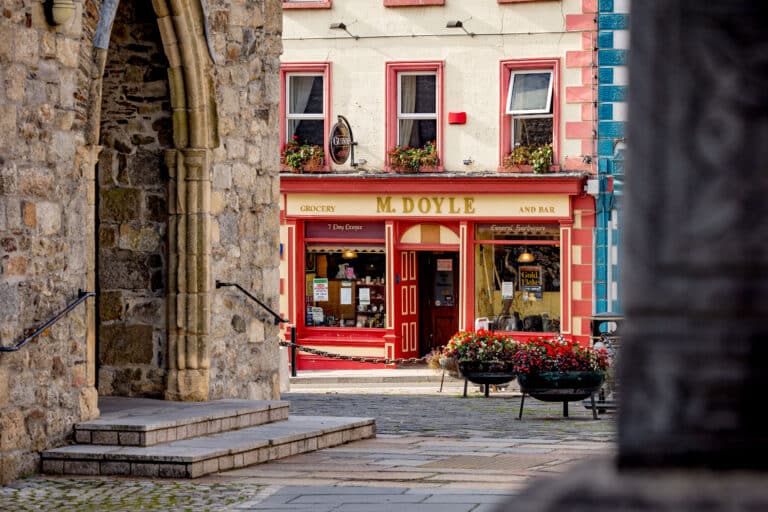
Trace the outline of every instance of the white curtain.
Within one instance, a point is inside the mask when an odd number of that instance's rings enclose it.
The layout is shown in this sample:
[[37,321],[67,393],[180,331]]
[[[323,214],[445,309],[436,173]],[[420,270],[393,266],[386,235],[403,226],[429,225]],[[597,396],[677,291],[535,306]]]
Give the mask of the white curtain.
[[314,82],[316,77],[310,76],[292,76],[290,79],[290,96],[289,114],[304,114],[308,104]]
[[[401,80],[401,113],[413,113],[415,110],[416,96],[416,81],[417,77],[413,75],[400,76]],[[413,130],[414,120],[410,119],[401,119],[399,122],[399,145],[410,145],[411,136]]]

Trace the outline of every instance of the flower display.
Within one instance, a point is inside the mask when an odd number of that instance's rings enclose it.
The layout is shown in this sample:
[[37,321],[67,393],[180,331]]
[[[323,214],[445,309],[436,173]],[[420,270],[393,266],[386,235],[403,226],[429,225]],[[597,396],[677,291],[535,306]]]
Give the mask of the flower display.
[[305,166],[312,167],[321,167],[324,162],[324,151],[320,146],[312,144],[301,143],[298,136],[294,135],[291,141],[287,142],[281,153],[281,163],[288,166],[295,172],[301,172]]
[[502,163],[502,167],[507,168],[513,168],[517,166],[530,165],[533,173],[544,173],[549,172],[553,162],[553,148],[550,143],[545,145],[532,145],[528,146],[522,145],[515,147],[512,152],[505,156]]
[[388,154],[390,166],[395,169],[405,172],[418,172],[421,167],[434,167],[438,165],[439,160],[434,142],[428,142],[425,146],[418,148],[410,147],[406,145],[399,145],[389,150]]
[[481,329],[476,331],[459,331],[451,337],[442,352],[444,356],[455,358],[458,362],[467,361],[511,361],[519,346],[518,342],[506,335],[496,333]]
[[535,374],[546,372],[597,371],[601,372],[607,370],[609,365],[608,352],[603,349],[596,349],[586,346],[579,345],[575,340],[567,341],[560,335],[552,339],[540,337],[531,339],[520,344],[512,357],[513,369],[516,374]]

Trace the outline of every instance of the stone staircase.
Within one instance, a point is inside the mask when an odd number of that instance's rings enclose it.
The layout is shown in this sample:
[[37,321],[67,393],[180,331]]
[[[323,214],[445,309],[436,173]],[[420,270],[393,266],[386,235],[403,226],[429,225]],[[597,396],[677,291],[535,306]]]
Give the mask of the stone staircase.
[[346,443],[375,436],[375,421],[370,418],[288,416],[289,401],[222,400],[197,403],[115,397],[100,398],[101,417],[95,420],[74,425],[75,444],[45,451],[41,454],[43,474],[108,475],[178,478],[195,478],[211,473],[238,468]]

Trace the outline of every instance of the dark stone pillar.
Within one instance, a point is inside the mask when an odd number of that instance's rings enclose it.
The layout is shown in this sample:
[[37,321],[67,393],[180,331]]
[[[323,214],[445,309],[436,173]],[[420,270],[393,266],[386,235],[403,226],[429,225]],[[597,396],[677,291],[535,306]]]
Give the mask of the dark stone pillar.
[[699,0],[643,0],[632,3],[630,65],[629,156],[627,165],[623,285],[626,316],[620,373],[622,390],[619,423],[619,467],[691,467],[768,469],[768,434],[760,418],[768,387],[768,116],[768,5],[750,0],[703,2]]

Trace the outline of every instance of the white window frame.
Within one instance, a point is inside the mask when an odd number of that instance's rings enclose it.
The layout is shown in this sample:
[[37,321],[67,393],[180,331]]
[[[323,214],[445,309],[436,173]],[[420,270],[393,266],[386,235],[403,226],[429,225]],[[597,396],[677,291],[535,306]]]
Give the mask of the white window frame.
[[[544,69],[539,70],[531,70],[511,71],[510,74],[509,86],[507,94],[506,109],[507,114],[515,116],[525,116],[530,115],[533,117],[545,117],[540,114],[545,114],[552,115],[553,77],[553,70]],[[525,75],[528,74],[549,74],[549,81],[546,106],[544,109],[523,109],[513,110],[511,105],[512,101],[512,93],[515,82],[516,75]]]
[[[325,82],[325,77],[323,73],[311,72],[293,72],[285,74],[286,88],[285,117],[286,141],[291,141],[293,134],[291,131],[291,125],[290,120],[316,120],[325,121],[325,114],[327,107],[325,103],[325,89],[327,85]],[[323,89],[322,93],[323,103],[322,113],[308,113],[294,114],[290,113],[292,93],[291,88],[292,77],[299,77],[297,76],[320,77],[323,82]]]
[[[397,73],[397,94],[396,141],[400,142],[400,120],[435,120],[436,124],[438,121],[438,77],[436,72],[422,71],[402,71]],[[402,113],[402,76],[431,76],[435,77],[435,98],[434,113]]]

